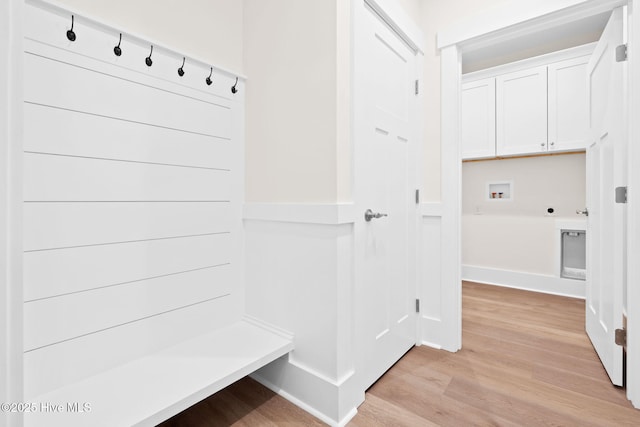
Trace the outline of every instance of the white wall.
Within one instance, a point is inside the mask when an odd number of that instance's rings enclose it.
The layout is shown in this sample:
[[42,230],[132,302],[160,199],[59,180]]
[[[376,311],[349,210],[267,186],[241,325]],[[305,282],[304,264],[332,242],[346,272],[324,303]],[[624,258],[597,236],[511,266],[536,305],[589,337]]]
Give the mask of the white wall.
[[122,0],[57,0],[58,3],[82,14],[105,21],[117,28],[144,36],[159,43],[194,56],[198,59],[238,73],[243,73],[243,2],[239,0],[138,0],[134,1]]
[[[464,162],[462,169],[462,264],[473,266],[539,274],[553,275],[557,256],[555,220],[561,218],[584,219],[575,214],[576,209],[582,209],[585,205],[585,154],[574,154],[469,162]],[[513,181],[513,200],[487,200],[487,182]],[[546,211],[550,207],[555,208],[554,216],[547,216]]]
[[[464,162],[462,166],[462,214],[483,214],[543,217],[547,207],[554,207],[556,216],[575,216],[575,210],[585,206],[585,168],[586,160],[584,152],[568,154],[537,157],[510,158],[481,161]],[[486,182],[513,181],[514,192],[512,201],[496,200],[487,200]]]
[[397,0],[397,2],[417,26],[419,24],[423,9],[425,1],[423,0]]
[[[247,84],[247,180],[246,197],[248,202],[325,203],[352,202],[351,89],[351,2],[342,0],[325,1],[303,0],[244,0],[244,68],[249,80]],[[423,7],[421,0],[397,0],[416,23]]]
[[[247,202],[312,202],[329,203],[337,201],[337,65],[337,1],[291,0],[246,0],[244,10],[244,65],[248,76],[246,113],[247,123],[246,141],[247,151]],[[340,77],[348,81],[348,73]]]

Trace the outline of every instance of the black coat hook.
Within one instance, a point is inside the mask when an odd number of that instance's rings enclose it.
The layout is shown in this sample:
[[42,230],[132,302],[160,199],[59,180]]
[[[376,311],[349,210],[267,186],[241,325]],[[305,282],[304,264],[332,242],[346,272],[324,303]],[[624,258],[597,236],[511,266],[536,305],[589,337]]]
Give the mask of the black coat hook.
[[76,39],[76,35],[74,31],[73,32],[74,24],[74,15],[72,15],[72,22],[71,29],[68,30],[66,34],[68,40],[72,42],[74,42]]
[[113,50],[115,55],[117,56],[121,56],[122,55],[122,51],[120,47],[122,39],[122,33],[120,33],[119,42],[117,46],[115,46]]
[[151,45],[151,50],[149,55],[145,60],[146,65],[150,67],[152,66],[153,62],[151,58],[151,57],[153,50],[153,45]]
[[212,76],[213,70],[212,66],[211,68],[210,74],[206,79],[206,84],[210,86],[213,82],[211,78]]
[[235,84],[231,87],[231,91],[233,94],[237,93],[238,89],[237,90],[238,78],[237,76],[236,79]]
[[184,72],[183,68],[185,64],[185,57],[183,57],[183,61],[182,65],[178,70],[178,74],[180,77],[184,76],[185,72]]

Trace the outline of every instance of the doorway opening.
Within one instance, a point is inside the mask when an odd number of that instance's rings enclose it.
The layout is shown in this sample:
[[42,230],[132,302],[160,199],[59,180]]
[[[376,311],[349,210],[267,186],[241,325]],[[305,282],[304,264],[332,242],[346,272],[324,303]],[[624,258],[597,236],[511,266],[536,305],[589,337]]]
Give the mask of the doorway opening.
[[[588,334],[613,383],[622,386],[622,350],[613,346],[612,331],[622,322],[623,292],[623,264],[618,265],[611,253],[619,251],[619,259],[624,259],[626,211],[614,207],[613,194],[614,184],[626,183],[625,166],[626,134],[611,129],[624,129],[624,96],[623,69],[614,63],[625,60],[611,55],[611,46],[624,45],[622,8],[611,13],[605,12],[577,22],[582,32],[591,36],[600,32],[594,54],[585,62],[583,78],[574,74],[573,80],[561,81],[556,74],[559,67],[553,62],[511,70],[496,68],[499,72],[491,84],[464,86],[466,75],[462,77],[461,133],[462,153],[498,158],[528,156],[529,168],[519,158],[508,160],[510,168],[502,163],[464,163],[460,169],[462,210],[460,215],[462,252],[462,278],[492,284],[567,295],[561,287],[563,281],[572,280],[562,276],[562,268],[554,268],[552,274],[540,275],[545,271],[525,271],[546,268],[543,260],[551,258],[549,265],[561,266],[562,259],[558,250],[545,242],[558,226],[545,230],[551,222],[548,218],[574,210],[562,203],[569,201],[578,207],[576,213],[588,213],[587,209],[580,209],[581,199],[592,206],[592,217],[584,228],[592,243],[588,253],[587,287],[583,291],[586,298],[585,322]],[[535,189],[537,185],[553,174],[550,167],[539,167],[554,154],[563,151],[580,151],[575,138],[568,144],[558,138],[557,131],[561,124],[555,122],[563,88],[582,78],[588,90],[587,108],[584,132],[576,129],[581,126],[571,108],[566,111],[564,127],[582,136],[582,145],[587,154],[574,163],[583,167],[584,192],[562,189],[566,176],[541,186],[544,191],[537,195]],[[481,120],[469,113],[467,106],[477,101],[478,95],[466,96],[465,89],[475,90],[480,87],[488,94],[493,86],[494,114],[479,115],[495,122],[495,156],[479,151],[476,142],[466,151],[470,133],[465,128],[465,119],[473,126],[483,129]],[[501,197],[506,193],[482,190],[487,203],[479,202],[474,187],[485,181],[487,188],[491,189],[491,179],[510,182],[519,181],[529,192],[520,203],[516,192],[510,185],[508,198]],[[556,282],[561,289],[536,289],[535,283],[542,280],[542,275]],[[505,58],[504,47],[515,47],[504,40],[493,47]],[[491,176],[509,169],[514,176],[521,172],[525,177]],[[485,56],[492,55],[491,50],[486,46],[481,49]],[[463,49],[461,62],[463,67],[468,56]],[[515,39],[525,46],[527,41],[521,36]],[[480,267],[474,264],[493,264],[493,268]],[[543,250],[536,254],[530,250],[537,246]],[[504,255],[491,259],[493,251]],[[571,59],[567,62],[576,65],[579,58]],[[583,102],[574,106],[577,111],[584,106]],[[491,104],[480,97],[480,105]],[[539,214],[545,218],[538,225]],[[614,285],[604,285],[604,278]],[[529,232],[533,233],[533,239],[526,238]],[[578,236],[580,230],[569,230]],[[561,170],[574,170],[566,165]],[[616,94],[607,97],[602,92]],[[579,199],[571,200],[576,193]]]
[[589,117],[586,71],[589,58],[607,23],[611,12],[603,12],[571,22],[562,26],[512,37],[480,48],[463,50],[461,57],[461,173],[461,279],[582,298],[585,294],[585,282],[562,277],[562,230],[581,233],[586,232],[586,217],[580,214],[586,205],[586,149],[588,137]]
[[[442,67],[441,80],[442,97],[441,101],[442,117],[442,233],[450,236],[449,241],[441,246],[444,267],[451,267],[450,273],[442,273],[442,288],[448,291],[443,297],[443,308],[450,315],[443,319],[441,335],[454,337],[442,347],[455,351],[461,348],[461,288],[460,273],[461,259],[460,220],[461,216],[460,108],[461,57],[467,52],[479,51],[526,37],[531,34],[549,31],[600,13],[609,13],[618,7],[628,5],[628,44],[619,50],[629,52],[626,60],[629,85],[626,93],[627,103],[622,113],[631,117],[636,117],[640,108],[640,68],[636,58],[640,58],[640,0],[628,0],[578,1],[567,1],[563,6],[546,2],[527,7],[513,5],[490,22],[476,20],[467,27],[460,27],[448,33],[438,33],[438,45]],[[627,218],[626,247],[619,257],[622,261],[629,260],[622,270],[629,284],[640,280],[640,265],[634,262],[640,252],[640,226],[638,222],[640,209],[636,200],[630,197],[625,204]],[[640,349],[640,317],[631,309],[627,314],[626,349],[632,360]],[[640,163],[640,148],[631,142],[627,147],[629,157],[619,161],[627,170],[629,191],[640,187],[640,174],[635,166]],[[632,364],[627,367],[627,398],[633,402],[635,407],[640,408],[640,370]],[[624,297],[630,307],[640,305],[640,288],[629,286],[624,289]],[[628,141],[634,141],[636,135],[640,135],[640,121],[629,120],[622,130],[628,133]]]

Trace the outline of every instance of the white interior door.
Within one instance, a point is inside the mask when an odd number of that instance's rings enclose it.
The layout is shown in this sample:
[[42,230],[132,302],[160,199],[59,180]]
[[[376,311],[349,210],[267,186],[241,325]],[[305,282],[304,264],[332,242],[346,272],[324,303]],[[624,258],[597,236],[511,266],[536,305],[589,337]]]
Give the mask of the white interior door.
[[623,385],[622,348],[614,343],[615,329],[622,328],[623,317],[622,306],[623,293],[624,205],[615,203],[615,187],[624,185],[625,141],[624,124],[624,62],[616,62],[616,47],[623,43],[623,14],[621,8],[614,10],[588,65],[588,79],[590,102],[590,144],[587,150],[587,205],[588,209],[587,258],[586,330],[612,382],[617,385]]
[[[415,53],[368,7],[364,7],[356,24],[356,60],[354,66],[355,104],[355,179],[354,188],[359,220],[355,223],[356,277],[356,327],[358,363],[357,371],[366,389],[416,343],[415,299],[416,295],[415,272],[416,205],[414,198],[415,185],[416,105],[415,83],[416,71]],[[365,212],[368,208],[381,216],[365,220]]]

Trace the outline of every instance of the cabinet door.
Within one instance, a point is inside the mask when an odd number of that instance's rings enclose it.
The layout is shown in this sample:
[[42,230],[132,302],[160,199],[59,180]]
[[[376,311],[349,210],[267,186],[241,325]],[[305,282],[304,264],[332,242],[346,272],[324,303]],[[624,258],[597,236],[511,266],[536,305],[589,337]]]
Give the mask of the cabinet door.
[[540,153],[547,152],[547,66],[533,68],[503,75],[496,77],[497,105],[496,119],[497,121],[496,150],[498,156]]
[[495,144],[496,127],[495,118],[495,78],[491,78],[462,84],[461,115],[461,143],[462,159],[495,157],[496,153]]
[[589,101],[587,91],[587,66],[590,56],[585,56],[548,65],[548,141],[549,151],[557,151],[580,150],[586,148],[586,139],[589,128]]

